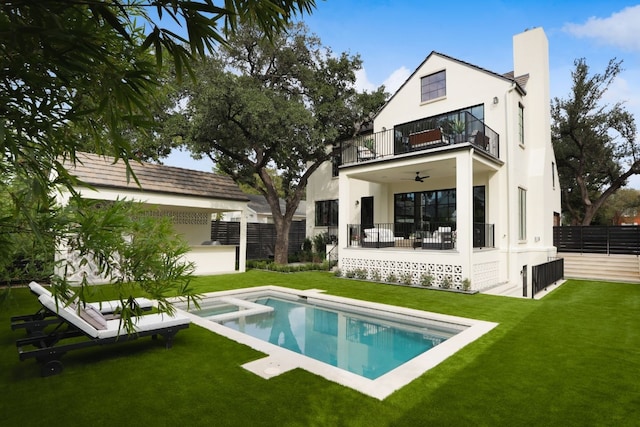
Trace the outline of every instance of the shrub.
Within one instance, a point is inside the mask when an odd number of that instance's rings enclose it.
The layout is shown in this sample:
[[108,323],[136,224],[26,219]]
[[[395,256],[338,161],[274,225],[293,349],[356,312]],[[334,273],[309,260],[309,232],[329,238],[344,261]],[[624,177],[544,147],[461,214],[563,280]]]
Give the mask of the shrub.
[[328,241],[327,233],[320,233],[322,234],[318,234],[313,237],[313,245],[316,253],[320,254],[324,254],[326,250],[327,239]]
[[462,280],[462,289],[465,291],[469,291],[471,287],[471,283],[470,279],[466,278]]
[[393,283],[397,283],[397,277],[394,273],[390,272],[386,277],[386,282]]
[[335,277],[342,277],[342,271],[339,269],[335,269],[334,274]]
[[330,264],[327,260],[317,263],[307,263],[300,265],[284,265],[276,264],[271,261],[257,260],[249,260],[246,265],[248,269],[259,269],[271,271],[290,273],[290,272],[313,271],[317,270],[324,271],[328,271],[330,268]]
[[359,279],[366,280],[368,276],[368,274],[367,270],[362,268],[359,268],[354,271],[355,275],[356,278]]
[[420,279],[420,283],[422,286],[429,287],[433,286],[434,277],[433,276],[430,272],[426,272],[421,275]]
[[452,285],[452,281],[451,276],[447,275],[446,275],[443,280],[441,284],[441,287],[444,289],[450,289]]
[[350,278],[354,278],[355,276],[355,271],[351,270],[347,270],[345,273],[345,277]]
[[381,276],[379,271],[377,270],[373,270],[371,274],[371,280],[376,281],[381,281]]
[[412,275],[409,273],[404,273],[400,275],[400,283],[401,283],[405,285],[412,285]]

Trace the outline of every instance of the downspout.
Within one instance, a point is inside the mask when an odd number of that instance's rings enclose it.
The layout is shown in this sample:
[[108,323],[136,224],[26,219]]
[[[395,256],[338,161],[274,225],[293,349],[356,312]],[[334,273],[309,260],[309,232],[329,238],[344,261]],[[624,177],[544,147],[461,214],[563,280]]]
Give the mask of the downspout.
[[510,125],[509,116],[510,106],[508,102],[510,93],[516,88],[516,83],[512,82],[510,89],[504,94],[505,116],[505,158],[506,156],[508,170],[507,175],[507,204],[508,208],[507,217],[507,242],[508,246],[507,261],[507,267],[508,281],[510,281],[512,248],[511,245],[511,214],[509,211],[512,207],[510,199],[511,192],[510,181],[510,177],[512,173],[512,168],[510,156],[511,152],[509,148],[510,144],[509,136],[509,129]]

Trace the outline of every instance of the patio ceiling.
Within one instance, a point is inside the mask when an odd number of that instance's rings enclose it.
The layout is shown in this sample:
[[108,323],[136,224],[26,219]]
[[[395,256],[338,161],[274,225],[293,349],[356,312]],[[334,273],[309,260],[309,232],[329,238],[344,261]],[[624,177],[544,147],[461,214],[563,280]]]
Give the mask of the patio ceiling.
[[[401,181],[413,181],[418,171],[421,177],[427,175],[432,179],[439,179],[448,178],[455,179],[456,173],[455,159],[451,158],[434,161],[424,161],[427,159],[411,159],[412,161],[404,161],[401,163],[389,163],[373,162],[358,168],[350,168],[347,173],[350,178],[379,183],[393,183]],[[493,164],[474,159],[474,173],[480,173],[495,172],[498,168]]]

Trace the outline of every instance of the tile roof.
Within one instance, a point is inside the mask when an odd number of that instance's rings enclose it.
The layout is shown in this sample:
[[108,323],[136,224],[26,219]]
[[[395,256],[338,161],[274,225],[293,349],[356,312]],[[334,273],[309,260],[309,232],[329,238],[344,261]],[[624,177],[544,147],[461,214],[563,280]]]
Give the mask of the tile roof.
[[511,71],[509,72],[504,74],[505,77],[516,81],[522,88],[526,88],[529,78],[529,74],[527,74],[520,76],[514,77],[514,73],[515,72]]
[[192,196],[213,199],[244,201],[250,200],[229,177],[212,173],[142,162],[131,161],[130,165],[140,184],[139,187],[132,177],[127,181],[126,167],[122,159],[115,163],[113,157],[84,153],[77,153],[78,163],[74,166],[68,167],[69,172],[85,183],[97,188],[125,189],[132,191],[159,193]]

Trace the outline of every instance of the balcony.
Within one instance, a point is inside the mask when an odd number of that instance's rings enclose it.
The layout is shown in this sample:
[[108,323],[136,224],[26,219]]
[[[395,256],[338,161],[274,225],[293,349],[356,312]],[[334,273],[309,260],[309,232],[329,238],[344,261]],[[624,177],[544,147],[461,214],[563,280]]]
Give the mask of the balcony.
[[[456,248],[456,223],[424,223],[420,226],[408,223],[378,223],[364,227],[360,224],[348,224],[348,247],[377,248],[401,248],[435,250],[451,250]],[[494,224],[473,223],[473,248],[494,248]]]
[[457,144],[471,144],[475,148],[491,155],[495,158],[499,158],[499,135],[481,121],[468,112],[455,112],[431,117],[410,123],[396,126],[392,129],[368,135],[358,136],[343,144],[341,159],[341,165],[350,165],[410,153],[422,152],[444,147],[450,147]]

